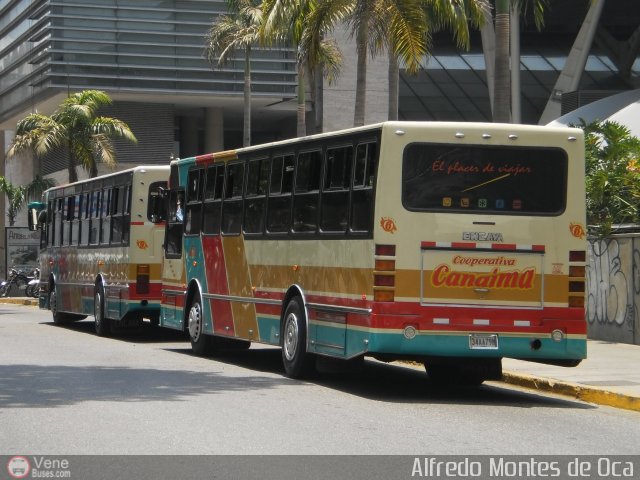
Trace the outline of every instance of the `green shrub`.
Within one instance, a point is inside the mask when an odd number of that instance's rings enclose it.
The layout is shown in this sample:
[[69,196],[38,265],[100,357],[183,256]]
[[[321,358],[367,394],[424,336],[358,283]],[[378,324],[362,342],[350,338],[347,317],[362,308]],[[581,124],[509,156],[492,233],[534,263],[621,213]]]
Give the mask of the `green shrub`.
[[640,139],[632,135],[627,127],[616,122],[610,121],[586,123],[583,121],[580,127],[585,131],[586,197],[587,221],[590,234],[601,237],[609,234],[615,231],[615,226],[621,224],[638,223],[640,216]]

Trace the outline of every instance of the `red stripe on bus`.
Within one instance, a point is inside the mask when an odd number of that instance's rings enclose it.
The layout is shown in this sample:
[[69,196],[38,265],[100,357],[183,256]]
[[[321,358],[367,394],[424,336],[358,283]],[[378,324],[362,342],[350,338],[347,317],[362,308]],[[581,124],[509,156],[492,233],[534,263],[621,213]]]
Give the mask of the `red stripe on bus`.
[[195,157],[196,161],[196,164],[200,163],[204,163],[212,161],[214,159],[214,155],[213,153],[209,153],[209,154],[200,155]]
[[145,224],[145,222],[141,222],[133,221],[129,223],[132,225],[141,226]]
[[[227,270],[222,243],[222,236],[203,236],[202,240],[202,244],[205,260],[205,273],[207,281],[208,293],[220,295],[229,295],[229,288],[227,276]],[[214,332],[226,335],[235,335],[233,319],[233,315],[230,302],[222,300],[210,299],[210,305],[214,327]],[[228,331],[225,327],[229,327]]]
[[477,248],[477,244],[473,242],[451,242],[451,248],[456,248],[473,249]]

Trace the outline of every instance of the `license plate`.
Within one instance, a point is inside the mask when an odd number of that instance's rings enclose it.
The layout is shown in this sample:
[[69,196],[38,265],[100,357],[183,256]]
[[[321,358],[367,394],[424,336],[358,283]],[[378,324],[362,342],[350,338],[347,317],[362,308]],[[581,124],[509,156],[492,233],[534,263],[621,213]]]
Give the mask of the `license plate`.
[[498,334],[471,334],[469,337],[469,349],[498,349]]

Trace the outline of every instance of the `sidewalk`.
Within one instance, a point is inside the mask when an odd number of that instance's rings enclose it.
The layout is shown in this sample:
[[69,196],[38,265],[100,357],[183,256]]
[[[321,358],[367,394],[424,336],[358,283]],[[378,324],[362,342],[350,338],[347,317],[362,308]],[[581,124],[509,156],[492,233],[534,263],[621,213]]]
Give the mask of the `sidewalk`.
[[[587,348],[588,358],[576,367],[568,368],[510,359],[503,359],[503,381],[506,383],[572,397],[587,402],[638,411],[640,412],[640,346],[594,340],[589,340]],[[0,298],[0,303],[38,306],[38,299],[24,297],[14,297],[10,298]]]
[[577,367],[568,368],[509,359],[503,359],[503,380],[508,383],[573,397],[587,402],[632,410],[640,411],[640,346],[594,340],[588,340],[587,351],[587,359],[582,361]]

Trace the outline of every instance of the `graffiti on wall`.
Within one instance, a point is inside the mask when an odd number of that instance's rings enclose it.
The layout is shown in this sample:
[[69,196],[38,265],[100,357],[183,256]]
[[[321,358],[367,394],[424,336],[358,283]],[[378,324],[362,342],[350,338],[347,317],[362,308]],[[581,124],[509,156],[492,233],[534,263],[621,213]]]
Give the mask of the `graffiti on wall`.
[[617,237],[588,241],[587,276],[587,298],[586,313],[589,329],[589,338],[600,340],[639,344],[640,338],[640,236],[617,236]]

